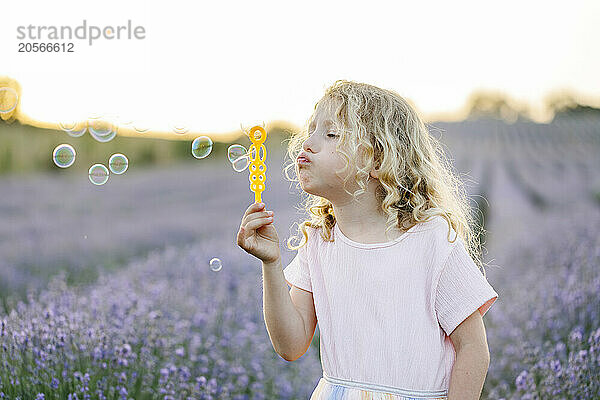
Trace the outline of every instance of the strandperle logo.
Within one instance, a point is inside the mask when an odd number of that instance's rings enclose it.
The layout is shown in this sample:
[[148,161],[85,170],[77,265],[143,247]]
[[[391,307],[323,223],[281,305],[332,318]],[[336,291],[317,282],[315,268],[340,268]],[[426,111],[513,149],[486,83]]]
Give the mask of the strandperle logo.
[[71,40],[75,39],[88,40],[88,45],[92,45],[94,40],[104,39],[108,40],[121,39],[145,39],[145,30],[143,26],[138,26],[132,27],[131,20],[128,20],[127,25],[116,26],[114,27],[109,25],[102,27],[94,25],[87,25],[87,20],[83,19],[83,24],[74,28],[70,26],[40,26],[36,25],[20,26],[17,27],[17,40],[36,40],[40,41],[47,40]]

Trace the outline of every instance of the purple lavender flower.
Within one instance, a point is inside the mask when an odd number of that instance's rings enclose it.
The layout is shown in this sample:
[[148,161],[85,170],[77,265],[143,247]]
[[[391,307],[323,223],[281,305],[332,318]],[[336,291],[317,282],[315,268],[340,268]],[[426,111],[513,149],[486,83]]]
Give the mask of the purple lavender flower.
[[529,373],[525,370],[523,370],[516,379],[515,383],[517,387],[518,390],[525,390],[527,387],[526,383],[528,374]]
[[561,371],[561,365],[559,360],[552,360],[550,364],[551,370],[557,373]]
[[58,389],[60,382],[57,378],[52,378],[51,384],[50,385],[52,389]]

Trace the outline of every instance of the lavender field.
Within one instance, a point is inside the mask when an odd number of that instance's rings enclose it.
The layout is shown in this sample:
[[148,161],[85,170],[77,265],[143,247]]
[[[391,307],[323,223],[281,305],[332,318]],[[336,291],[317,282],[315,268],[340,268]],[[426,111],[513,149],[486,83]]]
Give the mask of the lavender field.
[[[286,362],[272,350],[262,313],[261,264],[234,243],[242,214],[255,199],[249,189],[248,171],[234,172],[225,154],[213,152],[209,157],[166,167],[137,169],[133,164],[122,176],[112,176],[104,186],[93,186],[86,176],[66,170],[51,174],[0,176],[0,369],[0,399],[308,399],[322,374],[319,357],[319,328],[307,353],[295,362]],[[493,119],[433,124],[432,133],[443,141],[486,229],[484,258],[488,280],[500,296],[485,318],[491,360],[482,399],[600,399],[600,275],[600,117],[566,117],[547,125],[521,122],[510,125]],[[267,165],[267,189],[262,199],[274,213],[274,223],[279,233],[284,267],[296,255],[284,243],[304,216],[298,209],[298,187],[285,179],[283,143],[269,143]],[[222,269],[215,273],[208,265],[213,256],[222,260]]]

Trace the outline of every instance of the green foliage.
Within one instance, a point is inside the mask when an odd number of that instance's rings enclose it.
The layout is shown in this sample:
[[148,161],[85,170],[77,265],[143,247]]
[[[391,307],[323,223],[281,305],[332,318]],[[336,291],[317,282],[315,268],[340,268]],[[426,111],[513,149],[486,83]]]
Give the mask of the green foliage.
[[[76,172],[87,172],[90,166],[96,163],[107,165],[111,155],[118,152],[126,155],[132,166],[140,167],[144,166],[196,160],[191,153],[191,140],[169,140],[143,137],[141,133],[139,138],[117,136],[111,141],[103,143],[97,141],[87,133],[80,137],[71,137],[65,132],[49,129],[44,129],[26,125],[21,125],[17,120],[12,125],[0,120],[0,174],[14,173],[53,172],[69,173]],[[52,159],[52,152],[56,146],[64,143],[72,145],[76,151],[76,160],[72,166],[64,170],[56,166]],[[214,141],[212,153],[223,154],[231,143]],[[202,162],[215,162],[214,157],[210,157]]]
[[[176,162],[196,161],[191,152],[191,140],[170,140],[145,137],[123,137],[117,136],[109,142],[103,143],[97,141],[87,132],[80,137],[71,137],[65,132],[57,130],[39,128],[28,125],[22,125],[17,121],[10,124],[0,120],[0,175],[9,173],[58,172],[62,173],[85,172],[95,163],[101,163],[107,166],[110,156],[115,153],[122,153],[126,155],[131,166],[140,167],[154,165],[164,165]],[[70,144],[75,148],[76,156],[74,164],[67,169],[57,168],[52,159],[52,152],[56,146],[63,143]],[[269,147],[282,145],[283,138],[288,136],[290,132],[280,127],[275,127],[268,132],[271,138]],[[212,154],[226,155],[227,149],[233,142],[220,142],[211,138],[213,142]],[[250,143],[249,139],[241,136],[236,142],[248,147]],[[223,162],[216,157],[208,157],[202,162]]]

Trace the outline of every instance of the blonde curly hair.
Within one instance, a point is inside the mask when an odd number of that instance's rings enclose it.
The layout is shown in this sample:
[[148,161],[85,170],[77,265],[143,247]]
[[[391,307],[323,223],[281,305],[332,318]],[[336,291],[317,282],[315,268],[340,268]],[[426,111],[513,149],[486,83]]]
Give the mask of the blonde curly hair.
[[[437,215],[442,216],[448,223],[448,242],[455,243],[457,236],[450,240],[450,225],[462,240],[472,259],[485,275],[478,236],[474,232],[476,222],[472,216],[468,197],[460,179],[453,174],[450,163],[446,159],[441,142],[431,135],[422,119],[408,101],[394,91],[384,89],[368,84],[345,80],[338,80],[327,88],[322,98],[315,104],[313,112],[300,131],[293,133],[289,140],[287,154],[293,162],[283,168],[289,181],[299,181],[289,176],[288,170],[294,167],[297,174],[296,156],[301,152],[303,143],[309,136],[308,129],[315,117],[318,108],[325,107],[333,117],[336,130],[340,136],[335,150],[346,160],[347,166],[339,172],[356,171],[356,174],[346,174],[344,181],[344,190],[355,198],[366,191],[366,183],[373,168],[377,168],[379,184],[376,193],[381,209],[387,217],[386,233],[395,227],[406,230]],[[298,234],[287,239],[287,247],[294,251],[305,245],[308,239],[306,227],[321,228],[321,235],[325,241],[332,241],[332,230],[336,222],[332,203],[324,198],[301,191],[300,210],[306,210],[311,217],[298,225]],[[352,176],[360,188],[353,193],[346,191],[346,184]],[[291,242],[300,238],[300,243],[295,247]]]

